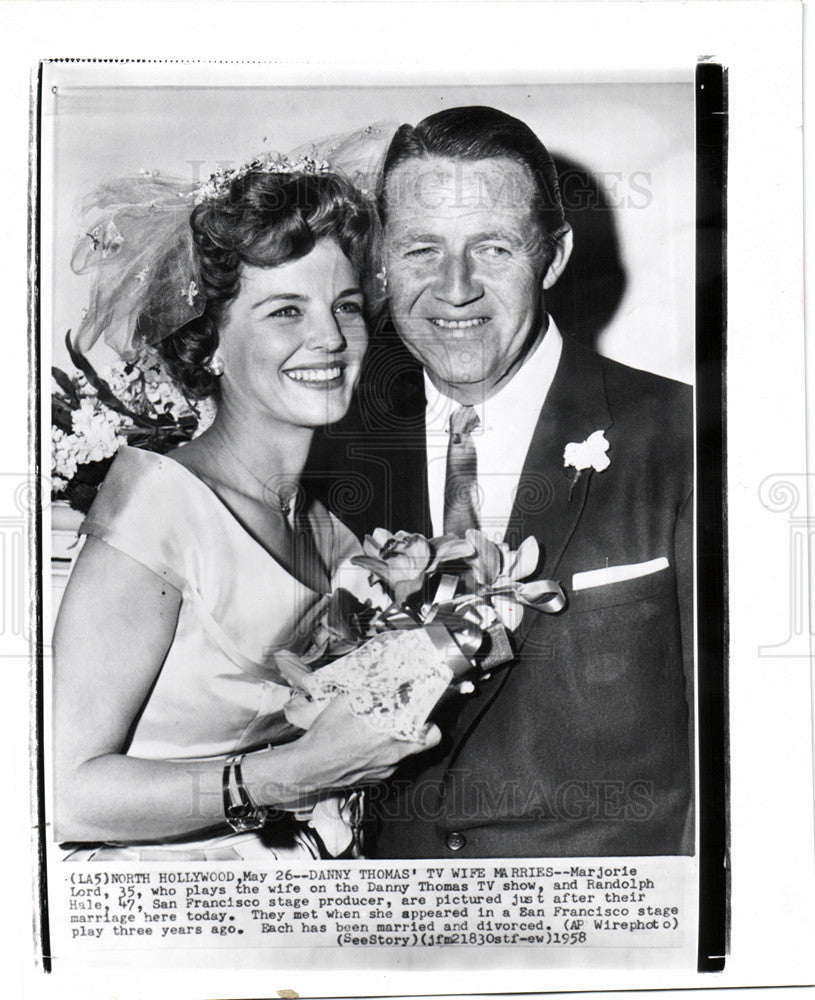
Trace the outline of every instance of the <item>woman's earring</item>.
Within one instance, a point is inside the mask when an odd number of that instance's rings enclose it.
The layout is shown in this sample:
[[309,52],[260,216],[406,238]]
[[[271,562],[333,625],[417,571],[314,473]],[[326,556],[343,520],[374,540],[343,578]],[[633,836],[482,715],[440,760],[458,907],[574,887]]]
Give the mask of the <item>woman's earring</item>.
[[381,294],[386,297],[388,288],[387,270],[384,266],[381,271],[376,274],[376,277],[379,282]]
[[220,355],[216,353],[208,363],[204,366],[206,371],[216,377],[220,377],[223,373],[224,369],[224,365],[223,360]]

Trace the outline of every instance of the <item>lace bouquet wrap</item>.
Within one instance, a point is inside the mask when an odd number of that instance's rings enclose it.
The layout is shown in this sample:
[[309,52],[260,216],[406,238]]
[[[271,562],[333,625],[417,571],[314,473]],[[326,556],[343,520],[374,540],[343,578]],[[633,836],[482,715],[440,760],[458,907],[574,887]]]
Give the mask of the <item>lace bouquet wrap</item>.
[[336,695],[346,694],[353,713],[401,740],[417,741],[431,711],[451,688],[463,693],[474,688],[472,682],[514,658],[509,635],[521,622],[525,607],[549,614],[561,612],[567,603],[560,584],[551,580],[522,581],[534,573],[540,557],[537,542],[530,536],[516,551],[490,541],[482,532],[470,529],[463,539],[451,536],[428,539],[421,535],[378,529],[364,541],[364,554],[353,558],[351,563],[368,571],[369,581],[385,599],[361,601],[346,589],[338,588],[328,597],[309,651],[302,658],[286,651],[275,654],[276,667],[295,691],[284,712],[291,723],[305,730]]

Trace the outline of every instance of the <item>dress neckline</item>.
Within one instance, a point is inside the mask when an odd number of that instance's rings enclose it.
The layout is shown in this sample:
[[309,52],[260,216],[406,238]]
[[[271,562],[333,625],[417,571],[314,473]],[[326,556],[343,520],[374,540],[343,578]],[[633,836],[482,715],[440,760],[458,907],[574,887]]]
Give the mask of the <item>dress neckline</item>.
[[[149,451],[145,449],[124,445],[119,450],[118,454],[149,456],[148,463],[154,460],[156,467],[163,462],[179,470],[183,477],[196,483],[202,494],[208,497],[211,505],[219,509],[222,515],[238,532],[252,546],[301,587],[310,593],[320,595],[325,592],[311,587],[293,573],[264,545],[250,532],[211,486],[189,468],[167,455]],[[323,541],[323,535],[316,530],[312,514],[314,507],[320,501],[313,501],[307,516],[312,534],[330,589],[330,569],[326,562],[322,548],[318,543]],[[332,540],[334,532],[331,520],[332,515],[326,510],[326,520],[330,527]],[[136,461],[142,460],[139,456]]]

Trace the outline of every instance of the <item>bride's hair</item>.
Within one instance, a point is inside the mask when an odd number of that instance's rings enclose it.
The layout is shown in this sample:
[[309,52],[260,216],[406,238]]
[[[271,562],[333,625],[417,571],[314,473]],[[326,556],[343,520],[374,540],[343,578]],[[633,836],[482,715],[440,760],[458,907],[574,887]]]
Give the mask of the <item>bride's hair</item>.
[[256,170],[235,177],[223,195],[196,206],[189,217],[206,306],[203,314],[158,342],[156,346],[179,385],[195,399],[217,394],[218,378],[205,367],[218,349],[218,328],[229,304],[239,293],[242,265],[272,267],[306,256],[320,239],[334,238],[364,281],[371,274],[371,261],[378,232],[378,221],[375,209],[356,188],[339,175],[327,173],[287,174]]

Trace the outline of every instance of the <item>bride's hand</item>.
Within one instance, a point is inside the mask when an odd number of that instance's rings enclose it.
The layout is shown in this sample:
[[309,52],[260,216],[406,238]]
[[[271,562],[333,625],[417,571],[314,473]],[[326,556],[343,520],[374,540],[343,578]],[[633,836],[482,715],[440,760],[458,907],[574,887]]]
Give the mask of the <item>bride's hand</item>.
[[295,742],[267,752],[247,755],[243,765],[244,776],[253,799],[260,804],[291,805],[309,798],[318,791],[339,789],[382,780],[388,777],[403,758],[421,752],[438,744],[442,736],[437,726],[430,724],[425,728],[420,741],[412,742],[397,739],[376,728],[351,712],[346,695],[339,695],[323,710],[302,737]]
[[339,695],[319,714],[306,734],[298,741],[301,745],[307,741],[312,745],[308,748],[320,762],[326,787],[339,788],[388,777],[402,759],[435,746],[440,742],[441,733],[435,724],[426,725],[420,740],[415,742],[398,739],[370,724],[363,718],[352,713],[347,695]]

